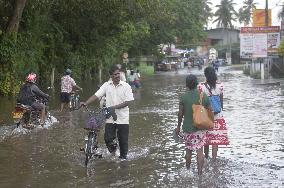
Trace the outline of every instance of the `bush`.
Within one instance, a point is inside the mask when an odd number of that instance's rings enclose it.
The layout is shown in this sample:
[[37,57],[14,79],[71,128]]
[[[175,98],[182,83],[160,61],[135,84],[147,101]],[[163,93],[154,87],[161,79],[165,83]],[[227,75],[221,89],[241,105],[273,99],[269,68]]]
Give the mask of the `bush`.
[[243,73],[246,75],[250,75],[250,68],[246,67],[243,69]]
[[257,79],[261,79],[261,72],[259,71],[256,72],[250,75],[251,77]]

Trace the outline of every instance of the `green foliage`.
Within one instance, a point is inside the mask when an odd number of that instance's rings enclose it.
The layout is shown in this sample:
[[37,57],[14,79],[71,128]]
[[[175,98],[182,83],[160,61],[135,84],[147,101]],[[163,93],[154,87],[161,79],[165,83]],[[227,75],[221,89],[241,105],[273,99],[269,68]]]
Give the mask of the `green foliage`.
[[283,58],[284,54],[284,40],[282,40],[278,48],[278,52],[279,56],[282,56]]
[[214,21],[215,22],[217,22],[217,26],[220,27],[229,28],[233,28],[233,26],[232,21],[236,21],[236,17],[237,13],[234,8],[234,6],[237,4],[233,3],[233,0],[221,0],[220,4],[215,6],[218,8],[214,15],[217,17]]
[[251,77],[257,79],[261,79],[261,72],[259,71],[257,71],[250,75]]
[[258,4],[253,1],[255,0],[245,0],[243,5],[244,6],[239,9],[238,18],[240,23],[245,23],[243,24],[247,25],[251,22],[251,18],[252,12],[256,7],[256,4]]
[[154,73],[154,67],[152,65],[150,66],[147,65],[147,63],[140,63],[140,67],[139,65],[137,68],[140,72],[143,78],[143,76],[153,75]]
[[129,52],[130,57],[141,55],[159,55],[158,48],[158,44],[168,44],[175,43],[177,38],[179,43],[189,43],[201,40],[204,35],[203,26],[207,21],[209,8],[205,0],[95,0],[28,0],[25,5],[18,32],[11,34],[5,31],[9,22],[9,19],[14,11],[14,3],[17,1],[0,1],[0,94],[5,95],[16,92],[27,73],[33,71],[39,75],[39,84],[48,84],[52,68],[55,68],[56,78],[58,82],[66,68],[71,68],[74,76],[76,80],[82,78],[91,78],[97,75],[99,67],[106,73],[109,66],[116,63],[122,63],[121,55],[125,52]]
[[248,67],[244,67],[243,72],[245,75],[250,75],[250,68]]

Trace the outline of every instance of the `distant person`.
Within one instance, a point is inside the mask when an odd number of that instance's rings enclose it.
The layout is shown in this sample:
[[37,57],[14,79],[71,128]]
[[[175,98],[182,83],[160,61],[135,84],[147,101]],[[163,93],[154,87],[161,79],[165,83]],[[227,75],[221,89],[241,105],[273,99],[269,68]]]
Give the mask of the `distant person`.
[[[199,104],[200,95],[197,89],[198,81],[195,75],[190,74],[186,78],[186,86],[188,89],[180,98],[179,106],[178,119],[178,124],[176,129],[176,133],[180,135],[180,128],[182,123],[182,129],[184,133],[184,138],[186,150],[186,157],[185,155],[187,169],[190,169],[192,156],[192,152],[195,151],[197,152],[197,162],[198,174],[200,175],[202,174],[203,164],[204,163],[203,146],[205,145],[207,137],[206,130],[201,130],[194,127],[193,122],[193,117],[192,104]],[[205,95],[203,95],[203,100],[202,104],[207,108],[210,108],[208,97]],[[183,124],[182,122],[183,119]]]
[[117,116],[117,120],[110,118],[106,120],[105,133],[104,137],[106,145],[110,153],[115,154],[117,147],[115,140],[117,136],[118,138],[120,153],[119,159],[127,159],[128,149],[129,124],[129,107],[130,102],[134,100],[133,95],[131,88],[129,84],[125,82],[120,80],[120,69],[115,65],[110,68],[109,72],[111,79],[104,83],[95,94],[90,97],[86,102],[82,102],[81,105],[85,106],[95,101],[100,99],[101,97],[105,96],[106,103],[106,107],[110,109],[110,112],[114,110]]
[[140,72],[137,68],[135,75],[136,73],[136,80],[134,81],[136,88],[141,88],[141,77]]
[[220,65],[219,60],[215,60],[214,62],[213,60],[213,67],[216,72],[218,72],[219,66]]
[[136,88],[135,81],[137,80],[137,76],[134,70],[130,70],[130,75],[128,77],[128,82],[132,89],[135,89]]
[[60,112],[62,112],[66,104],[67,106],[70,101],[71,92],[73,91],[73,87],[75,87],[79,89],[80,90],[82,90],[82,88],[78,86],[74,80],[71,76],[72,72],[70,69],[66,69],[65,74],[61,79],[61,90],[60,97],[61,105]]
[[119,67],[120,73],[120,80],[126,82],[126,76],[125,72],[126,72],[123,67],[119,64],[117,64],[118,69]]
[[216,95],[220,97],[221,107],[221,111],[218,113],[215,112],[214,119],[214,127],[212,130],[208,130],[207,135],[208,139],[206,144],[204,148],[205,158],[209,158],[209,145],[213,146],[212,147],[212,157],[214,160],[217,158],[218,146],[221,145],[228,145],[229,143],[227,132],[226,123],[224,119],[222,111],[223,109],[223,85],[221,82],[217,82],[217,76],[215,71],[214,68],[209,66],[210,67],[205,68],[204,73],[206,78],[206,82],[202,83],[200,83],[198,87],[200,92],[204,93],[208,96]]

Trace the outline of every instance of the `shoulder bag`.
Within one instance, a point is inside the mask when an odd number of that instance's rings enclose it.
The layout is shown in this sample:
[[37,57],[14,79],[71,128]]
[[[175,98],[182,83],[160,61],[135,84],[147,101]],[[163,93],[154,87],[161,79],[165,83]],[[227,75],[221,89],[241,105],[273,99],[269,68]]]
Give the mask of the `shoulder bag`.
[[[205,108],[202,104],[203,97],[203,93],[201,92],[199,96],[199,103],[198,105],[194,104],[192,105],[193,115],[193,123],[196,128],[201,129],[211,129],[215,126],[214,125],[212,118],[212,115],[210,111],[206,109]],[[214,116],[213,117],[214,119]]]

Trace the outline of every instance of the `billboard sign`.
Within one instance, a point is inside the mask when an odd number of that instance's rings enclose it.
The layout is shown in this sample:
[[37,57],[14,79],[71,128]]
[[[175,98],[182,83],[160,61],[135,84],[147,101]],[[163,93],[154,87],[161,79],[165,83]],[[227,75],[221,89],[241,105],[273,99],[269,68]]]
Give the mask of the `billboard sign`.
[[259,57],[267,57],[267,34],[263,33],[258,33],[253,35],[253,53],[252,55],[254,58]]
[[[254,10],[253,11],[253,21],[252,26],[255,27],[259,27],[266,26],[265,21],[265,9],[256,9]],[[271,26],[271,9],[268,9],[268,26]]]
[[240,31],[240,56],[243,58],[259,57],[276,56],[277,54],[277,49],[280,44],[280,27],[278,26],[271,26],[267,27],[242,27]]
[[240,49],[240,56],[244,58],[251,58],[253,54],[253,34],[249,33],[244,33],[246,34],[241,34],[240,41],[241,46]]

